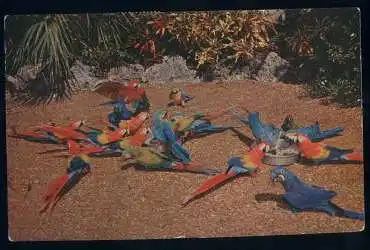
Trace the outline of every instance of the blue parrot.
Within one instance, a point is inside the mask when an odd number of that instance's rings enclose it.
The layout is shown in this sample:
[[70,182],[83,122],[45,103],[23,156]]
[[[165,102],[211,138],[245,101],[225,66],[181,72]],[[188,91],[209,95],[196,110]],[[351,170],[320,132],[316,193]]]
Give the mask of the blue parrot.
[[223,132],[224,131],[233,128],[232,126],[227,126],[213,125],[210,118],[216,117],[220,114],[220,115],[226,111],[224,111],[212,114],[205,115],[198,113],[193,116],[189,117],[185,117],[184,113],[180,112],[175,113],[171,118],[171,123],[178,138],[183,141],[192,138],[197,138],[209,135],[210,134]]
[[289,130],[285,133],[299,133],[307,136],[312,142],[316,142],[321,141],[328,138],[338,136],[345,129],[342,127],[338,127],[330,129],[323,131],[321,131],[320,126],[318,122],[316,122],[316,123],[310,126]]
[[286,168],[280,166],[276,166],[272,172],[272,177],[273,181],[278,181],[282,183],[286,192],[283,197],[283,198],[290,206],[293,212],[308,211],[319,211],[324,212],[332,216],[337,216],[360,220],[364,220],[364,213],[359,213],[344,209],[334,204],[330,200],[337,195],[334,191],[330,191],[323,188],[304,183],[292,172]]
[[152,141],[167,148],[174,158],[174,160],[179,160],[184,163],[188,163],[191,161],[190,154],[187,149],[182,146],[179,142],[177,137],[171,125],[170,121],[166,120],[167,115],[167,111],[162,110],[154,112],[153,116],[152,125],[152,134],[153,138]]
[[113,107],[113,112],[110,112],[108,115],[108,121],[113,125],[116,127],[119,127],[119,123],[123,120],[129,120],[134,114],[133,112],[128,109],[127,104],[123,99],[120,99],[116,101],[110,101],[103,104],[104,105],[112,105]]
[[280,129],[276,127],[272,124],[265,124],[261,121],[259,112],[248,112],[248,116],[246,117],[242,117],[235,114],[235,112],[233,116],[240,120],[244,124],[249,126],[252,131],[253,136],[259,141],[263,141],[266,142],[271,145],[274,146],[276,145],[278,138],[279,140]]

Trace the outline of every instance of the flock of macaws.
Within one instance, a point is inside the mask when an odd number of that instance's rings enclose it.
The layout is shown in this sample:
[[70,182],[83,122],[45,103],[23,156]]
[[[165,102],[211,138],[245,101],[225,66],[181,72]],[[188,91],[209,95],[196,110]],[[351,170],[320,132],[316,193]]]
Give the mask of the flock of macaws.
[[[62,150],[72,156],[65,174],[49,182],[47,191],[44,197],[44,205],[40,212],[45,212],[50,207],[52,211],[60,198],[78,183],[80,179],[92,170],[91,157],[121,157],[125,164],[149,169],[185,171],[213,175],[183,201],[184,206],[196,198],[223,184],[227,180],[242,175],[256,176],[266,153],[276,152],[282,142],[291,145],[296,145],[300,153],[300,162],[318,165],[332,163],[363,163],[363,153],[348,149],[343,149],[323,144],[321,141],[327,138],[339,135],[344,129],[340,127],[322,131],[318,122],[309,126],[298,126],[294,121],[291,115],[287,116],[280,127],[265,123],[261,120],[259,112],[250,112],[246,109],[247,115],[240,115],[234,107],[208,114],[197,113],[191,116],[187,116],[183,113],[175,113],[171,117],[165,108],[150,113],[150,103],[140,80],[134,80],[127,83],[113,82],[101,82],[94,88],[95,92],[113,100],[102,105],[113,106],[113,111],[108,114],[107,120],[98,121],[106,126],[101,130],[82,121],[73,122],[66,126],[59,126],[55,124],[44,124],[19,133],[14,126],[12,137],[21,138],[32,142],[56,144],[64,145]],[[285,189],[284,199],[294,212],[310,210],[322,211],[332,215],[364,220],[364,214],[345,210],[329,202],[337,193],[304,183],[288,169],[282,166],[274,166],[272,173],[272,180],[281,182]],[[192,139],[222,132],[227,130],[232,130],[249,146],[249,150],[242,156],[229,158],[227,170],[206,167],[199,163],[192,160],[191,155],[184,143]],[[211,121],[229,112],[235,118],[250,129],[255,139],[250,138],[234,126],[226,126],[214,125]],[[176,105],[183,106],[193,98],[180,89],[173,89],[170,93],[168,106]],[[146,122],[151,116],[151,128],[145,127]]]

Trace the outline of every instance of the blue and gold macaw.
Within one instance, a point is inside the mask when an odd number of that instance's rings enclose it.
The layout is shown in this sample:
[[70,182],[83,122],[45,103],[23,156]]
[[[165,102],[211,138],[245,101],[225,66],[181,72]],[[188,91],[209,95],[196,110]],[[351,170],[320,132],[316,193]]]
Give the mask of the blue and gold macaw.
[[210,121],[217,118],[229,111],[229,109],[225,109],[218,112],[210,113],[212,114],[205,115],[201,113],[197,113],[193,116],[187,117],[182,113],[179,112],[172,116],[170,120],[173,128],[176,133],[177,137],[182,139],[182,143],[189,139],[201,137],[209,135],[215,133],[220,133],[232,128],[232,126],[227,126],[213,125]]
[[182,162],[187,163],[191,161],[190,154],[187,149],[180,144],[176,135],[173,129],[171,122],[167,120],[168,114],[166,110],[162,110],[154,112],[152,122],[152,135],[153,133],[152,143],[157,145],[162,148],[161,152],[167,152],[176,160]]

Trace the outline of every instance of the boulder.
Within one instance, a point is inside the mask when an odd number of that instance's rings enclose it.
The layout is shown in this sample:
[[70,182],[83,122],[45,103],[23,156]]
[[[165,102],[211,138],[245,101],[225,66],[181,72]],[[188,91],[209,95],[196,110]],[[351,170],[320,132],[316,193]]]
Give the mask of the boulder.
[[287,72],[289,68],[289,62],[286,60],[282,58],[276,53],[274,52],[270,52],[266,57],[261,67],[258,71],[254,79],[258,81],[265,82],[276,82],[280,80]]
[[128,80],[137,79],[142,79],[144,72],[144,68],[142,65],[138,64],[131,64],[127,66],[121,66],[117,68],[112,68],[108,73],[108,78],[109,80],[118,81],[122,81],[124,82]]
[[91,66],[86,65],[82,63],[83,62],[77,60],[72,66],[71,68],[71,72],[72,72],[74,76],[76,81],[74,85],[74,89],[77,90],[88,90],[92,88],[96,83],[99,79],[100,78],[95,77],[94,73],[94,68]]
[[171,57],[164,57],[162,63],[156,64],[146,69],[143,75],[143,79],[152,82],[169,82],[169,81],[173,82],[200,81],[196,76],[196,71],[188,68],[187,64],[185,59],[180,56],[173,56],[175,57],[169,56]]

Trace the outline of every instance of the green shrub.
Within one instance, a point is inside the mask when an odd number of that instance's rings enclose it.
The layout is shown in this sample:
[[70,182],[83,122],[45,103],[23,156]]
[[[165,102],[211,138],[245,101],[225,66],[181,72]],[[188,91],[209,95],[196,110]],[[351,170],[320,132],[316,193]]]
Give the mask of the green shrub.
[[360,104],[361,94],[360,53],[360,18],[358,10],[353,8],[345,9],[311,9],[298,11],[292,10],[287,13],[287,22],[283,25],[277,28],[278,32],[278,36],[274,38],[280,48],[280,52],[283,57],[299,57],[292,62],[301,76],[296,79],[307,84],[305,86],[312,97],[325,97],[329,96],[334,101],[340,103],[344,106],[355,106]]

